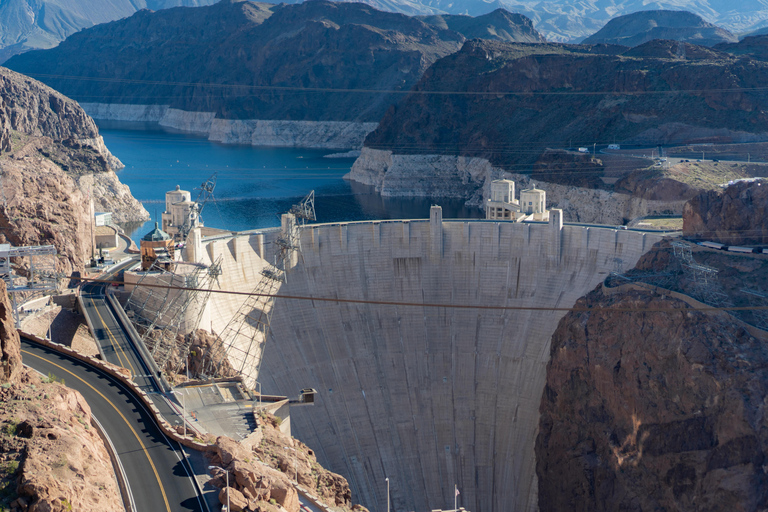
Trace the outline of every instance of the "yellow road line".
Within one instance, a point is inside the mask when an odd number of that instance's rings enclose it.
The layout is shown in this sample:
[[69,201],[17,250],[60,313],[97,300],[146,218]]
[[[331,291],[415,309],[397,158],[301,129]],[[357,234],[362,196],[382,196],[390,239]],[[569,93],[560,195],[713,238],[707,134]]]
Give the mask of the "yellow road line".
[[[113,341],[113,347],[117,347],[123,355],[127,363],[130,368],[132,376],[137,374],[129,359],[111,332],[111,330],[106,324],[103,318],[99,312],[97,307],[94,301],[94,308],[96,311],[110,339],[111,344]],[[125,367],[121,361],[121,366]],[[118,360],[120,357],[118,353]]]
[[[116,356],[117,356],[120,366],[125,368],[125,365],[118,351],[117,346],[113,343],[111,335],[108,340],[112,346]],[[92,304],[91,304],[94,309],[99,315],[95,300],[91,299]],[[106,328],[104,324],[103,317],[102,319],[100,314],[99,316],[102,322],[102,325]],[[108,329],[108,334],[112,335],[111,334]]]
[[141,446],[152,468],[159,486],[166,506],[167,512],[171,512],[167,497],[163,486],[156,468],[146,447],[132,426],[118,408],[104,395],[89,383],[77,375],[63,367],[41,356],[22,349],[21,352],[45,361],[63,371],[68,373],[82,382],[89,387],[106,401],[120,416],[134,435]]

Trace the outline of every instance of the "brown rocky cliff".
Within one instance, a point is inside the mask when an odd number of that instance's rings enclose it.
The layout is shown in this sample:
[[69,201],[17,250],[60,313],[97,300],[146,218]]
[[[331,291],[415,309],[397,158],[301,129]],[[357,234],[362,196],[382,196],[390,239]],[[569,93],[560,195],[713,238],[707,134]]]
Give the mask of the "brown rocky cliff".
[[112,169],[119,163],[105,147],[94,122],[76,103],[42,84],[5,68],[0,68],[0,171],[2,175],[2,194],[0,208],[0,243],[8,242],[16,246],[53,244],[59,255],[57,270],[65,274],[82,270],[91,250],[90,233],[91,218],[90,205],[91,190],[97,208],[112,212],[116,221],[140,220],[149,217],[144,209],[119,182]]
[[258,429],[240,443],[224,436],[216,438],[214,451],[211,456],[211,463],[221,467],[213,471],[213,485],[221,489],[219,497],[222,503],[226,503],[226,473],[229,472],[229,497],[232,510],[236,512],[243,510],[265,512],[278,511],[271,505],[272,501],[290,512],[299,512],[298,495],[293,485],[295,481],[335,510],[341,512],[352,510],[366,512],[364,507],[352,504],[351,490],[345,477],[326,470],[318,464],[313,451],[299,441],[281,432],[279,428],[280,421],[272,415],[263,414],[258,417]]
[[0,364],[2,364],[2,371],[0,374],[0,380],[2,384],[8,383],[12,384],[18,381],[22,368],[19,337],[14,325],[14,319],[11,305],[7,295],[5,282],[0,280]]
[[10,154],[0,157],[0,172],[2,172],[4,201],[0,208],[0,242],[9,243],[15,246],[42,245],[55,245],[58,255],[57,270],[68,276],[73,271],[82,271],[90,254],[90,206],[86,196],[77,186],[74,180],[53,162],[39,154],[37,150],[47,138],[33,138]]
[[711,191],[703,192],[691,199],[685,206],[683,212],[683,234],[693,239],[714,241],[728,245],[768,244],[768,180],[737,182],[720,191]]
[[91,424],[91,411],[81,394],[60,384],[42,380],[32,370],[23,370],[19,381],[11,386],[0,388],[0,488],[0,508],[13,512],[38,511],[58,511],[123,510],[122,502],[110,459],[103,442]]
[[768,478],[763,469],[768,449],[768,421],[763,400],[768,393],[768,347],[727,317],[687,309],[684,302],[638,290],[606,295],[600,287],[575,304],[579,307],[599,308],[593,312],[571,312],[563,318],[553,336],[546,384],[541,403],[540,431],[535,443],[540,511],[690,510],[725,511],[763,510],[768,504]]
[[5,285],[0,280],[0,346],[2,366],[0,393],[0,510],[15,512],[52,512],[104,510],[116,511],[123,508],[110,459],[103,442],[91,424],[91,410],[79,393],[49,379],[42,380],[35,372],[22,367],[19,337],[15,329]]

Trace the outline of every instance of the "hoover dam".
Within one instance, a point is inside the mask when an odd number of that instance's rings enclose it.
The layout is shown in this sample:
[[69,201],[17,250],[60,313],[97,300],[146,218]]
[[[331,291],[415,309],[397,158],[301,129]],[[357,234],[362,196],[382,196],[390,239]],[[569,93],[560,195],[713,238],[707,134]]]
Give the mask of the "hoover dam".
[[[460,490],[459,505],[476,512],[534,511],[538,509],[534,449],[551,336],[564,312],[553,308],[567,308],[602,281],[620,258],[626,267],[634,266],[639,257],[663,237],[658,233],[582,225],[563,225],[561,210],[551,210],[549,223],[443,220],[440,207],[432,207],[429,220],[378,221],[309,225],[300,228],[300,251],[291,261],[279,294],[365,301],[354,303],[279,298],[275,302],[259,380],[264,392],[295,396],[301,388],[317,388],[315,407],[294,407],[291,416],[292,433],[315,451],[321,464],[347,477],[356,501],[377,512],[386,511],[386,478],[390,479],[393,511],[453,508],[454,484]],[[278,229],[205,239],[194,230],[187,244],[187,259],[205,263],[222,261],[221,290],[253,291],[267,262],[273,257]],[[200,326],[220,334],[244,300],[244,296],[212,294]]]

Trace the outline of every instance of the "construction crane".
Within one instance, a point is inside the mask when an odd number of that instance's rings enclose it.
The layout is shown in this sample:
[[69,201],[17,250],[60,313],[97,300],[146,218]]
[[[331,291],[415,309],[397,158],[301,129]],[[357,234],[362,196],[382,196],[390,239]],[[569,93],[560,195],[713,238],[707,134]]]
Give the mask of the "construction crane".
[[300,242],[300,227],[308,221],[316,220],[313,190],[301,201],[295,205],[284,215],[283,232],[274,242],[277,248],[274,264],[266,266],[261,272],[261,279],[221,333],[222,349],[212,354],[204,370],[204,375],[208,377],[218,377],[233,370],[240,374],[246,387],[253,389],[260,371],[265,346],[270,330],[270,321],[275,302],[275,295],[286,278],[287,264],[293,253],[301,251]]
[[199,190],[198,196],[191,207],[189,213],[182,226],[180,226],[177,235],[178,240],[185,241],[191,229],[197,225],[197,219],[199,219],[206,204],[210,201],[215,201],[213,193],[216,185],[217,177],[216,172],[194,190]]

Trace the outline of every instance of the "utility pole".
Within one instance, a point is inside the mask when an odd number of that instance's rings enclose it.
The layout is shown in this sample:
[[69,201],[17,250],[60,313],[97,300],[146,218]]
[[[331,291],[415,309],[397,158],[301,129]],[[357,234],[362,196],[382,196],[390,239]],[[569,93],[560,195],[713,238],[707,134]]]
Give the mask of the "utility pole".
[[593,143],[593,157],[596,157],[596,143]]
[[95,219],[95,209],[93,201],[93,182],[95,179],[94,173],[91,173],[91,181],[88,194],[90,206],[89,206],[91,233],[91,258],[93,261],[95,254],[95,247],[94,249],[95,241],[94,229]]
[[390,512],[390,486],[389,479],[388,476],[385,480],[387,485],[387,512]]

